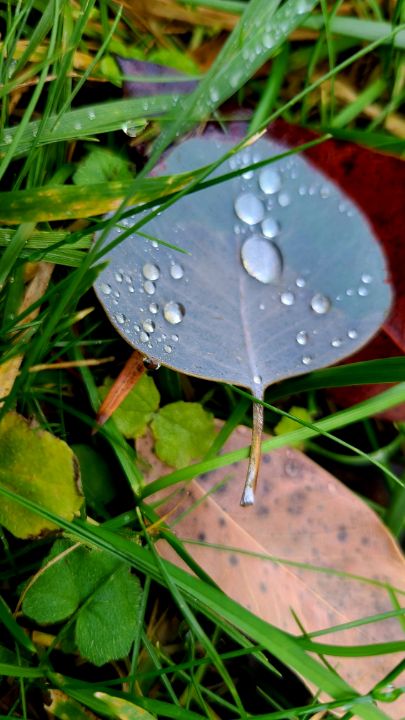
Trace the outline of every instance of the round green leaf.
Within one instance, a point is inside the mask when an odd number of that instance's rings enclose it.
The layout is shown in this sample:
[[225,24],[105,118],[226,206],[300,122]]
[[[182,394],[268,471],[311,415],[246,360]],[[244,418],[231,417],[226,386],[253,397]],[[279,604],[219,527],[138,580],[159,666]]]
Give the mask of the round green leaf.
[[213,415],[202,408],[199,403],[191,403],[180,401],[164,406],[154,417],[151,426],[156,441],[155,448],[156,453],[161,460],[177,468],[186,466],[206,453],[212,444],[215,434]]

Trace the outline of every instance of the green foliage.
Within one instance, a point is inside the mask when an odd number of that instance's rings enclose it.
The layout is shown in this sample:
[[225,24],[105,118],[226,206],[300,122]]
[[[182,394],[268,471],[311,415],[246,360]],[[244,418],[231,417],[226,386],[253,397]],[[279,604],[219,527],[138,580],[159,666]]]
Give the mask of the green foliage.
[[98,512],[115,497],[115,490],[112,481],[110,468],[104,458],[89,445],[82,444],[72,445],[72,449],[79,462],[81,475],[81,481],[87,504]]
[[90,185],[107,181],[129,181],[133,179],[133,171],[129,165],[128,159],[121,156],[111,151],[109,148],[97,147],[90,147],[87,154],[78,167],[73,177],[74,182],[78,185]]
[[130,701],[101,692],[97,692],[96,695],[97,699],[102,701],[108,709],[109,717],[113,718],[117,718],[117,720],[154,720],[156,716],[151,714],[146,710]]
[[199,403],[189,403],[178,401],[162,408],[154,417],[151,426],[156,441],[155,450],[159,458],[165,462],[177,468],[184,467],[203,455],[208,451],[215,437],[215,430],[212,414],[203,409]]
[[[113,414],[114,419],[121,433],[127,438],[135,438],[144,434],[147,426],[151,420],[154,412],[158,409],[160,401],[160,395],[152,378],[144,373],[119,407]],[[112,378],[106,378],[102,386],[99,390],[101,399],[104,399],[113,383]]]
[[[299,422],[292,419],[292,418],[284,416],[280,420],[275,426],[273,430],[274,434],[279,436],[299,430],[302,426]],[[313,415],[305,408],[297,406],[292,406],[288,412],[299,420],[302,420],[306,423],[312,423],[313,419]],[[295,447],[303,448],[303,443],[297,443]]]
[[128,564],[114,558],[110,553],[74,546],[66,540],[57,540],[44,563],[42,571],[28,587],[23,603],[23,613],[42,625],[57,623],[69,618],[74,614],[76,644],[82,656],[99,666],[111,660],[121,658],[127,655],[134,640],[138,619],[141,591],[138,579],[130,573]]
[[[79,473],[73,453],[66,443],[47,432],[32,426],[22,417],[11,411],[0,422],[0,486],[38,503],[45,508],[66,519],[72,519],[82,505],[82,497],[78,489]],[[12,500],[3,500],[0,506],[0,523],[19,538],[35,537],[45,532],[56,529],[54,524],[27,510]]]

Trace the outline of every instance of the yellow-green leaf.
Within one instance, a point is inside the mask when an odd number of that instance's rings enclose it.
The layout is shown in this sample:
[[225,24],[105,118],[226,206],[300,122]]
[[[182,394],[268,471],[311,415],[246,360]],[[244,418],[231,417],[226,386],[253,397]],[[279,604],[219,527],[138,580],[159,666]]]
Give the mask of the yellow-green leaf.
[[201,457],[207,452],[211,445],[215,436],[215,428],[212,414],[208,412],[198,403],[192,403],[180,401],[165,406],[155,415],[151,425],[156,440],[155,451],[160,459],[175,467],[180,468]]
[[[78,511],[83,499],[78,489],[79,473],[74,454],[65,442],[38,428],[33,428],[22,416],[10,411],[0,422],[0,486],[35,502],[64,519],[71,520]],[[53,523],[26,509],[17,502],[3,498],[0,507],[0,523],[16,536],[21,538],[34,537],[57,528]]]

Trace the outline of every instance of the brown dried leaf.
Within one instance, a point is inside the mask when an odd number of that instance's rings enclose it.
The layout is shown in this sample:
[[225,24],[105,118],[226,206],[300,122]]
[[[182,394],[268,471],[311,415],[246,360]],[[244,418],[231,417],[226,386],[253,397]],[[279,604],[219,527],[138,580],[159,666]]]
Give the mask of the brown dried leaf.
[[[201,545],[185,545],[197,562],[230,597],[271,623],[293,634],[302,634],[293,612],[308,633],[394,609],[385,583],[405,592],[405,564],[398,548],[388,531],[372,510],[340,482],[299,451],[284,448],[263,456],[256,506],[248,509],[239,507],[239,495],[246,471],[245,461],[200,477],[164,501],[159,510],[181,539],[201,540]],[[367,692],[400,661],[399,654],[360,658],[328,657],[331,663],[346,680],[360,692]],[[340,645],[359,645],[403,639],[403,631],[397,618],[323,636],[318,641]],[[151,462],[147,478],[149,482],[164,473],[164,466],[154,461],[151,440],[146,437],[138,446],[139,452]],[[224,448],[230,451],[250,444],[250,431],[240,426]],[[162,540],[157,546],[163,556],[181,566],[185,567],[168,544]],[[390,717],[400,718],[405,716],[405,695],[390,706]],[[211,496],[206,498],[176,523],[176,519],[221,481],[225,484]],[[374,585],[356,578],[339,576],[336,571],[380,582]],[[309,564],[312,568],[283,564],[283,560],[287,562]],[[203,543],[218,544],[228,549],[211,548]],[[314,568],[330,568],[332,572],[319,571]]]

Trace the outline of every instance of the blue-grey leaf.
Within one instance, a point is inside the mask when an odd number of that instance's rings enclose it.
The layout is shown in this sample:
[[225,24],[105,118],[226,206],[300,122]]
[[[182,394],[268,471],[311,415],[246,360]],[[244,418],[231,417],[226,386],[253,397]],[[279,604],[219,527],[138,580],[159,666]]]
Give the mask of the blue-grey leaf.
[[[360,348],[378,329],[389,312],[391,293],[384,254],[365,215],[333,182],[298,154],[277,160],[255,171],[249,170],[234,178],[182,198],[141,228],[155,241],[134,234],[107,254],[108,264],[95,285],[98,296],[118,332],[134,347],[166,365],[187,374],[232,383],[248,388],[260,400],[266,387],[282,379],[334,364]],[[233,143],[217,135],[184,141],[165,158],[164,173],[175,174],[214,162],[232,147]],[[285,145],[263,138],[250,147],[230,157],[212,176],[286,153]],[[183,255],[159,243],[163,240],[188,252]],[[117,238],[120,228],[113,228],[106,241]],[[137,213],[129,223],[140,221]]]
[[[108,264],[96,283],[96,293],[119,333],[134,347],[166,365],[189,374],[235,383],[250,389],[259,398],[265,387],[279,380],[332,364],[354,352],[376,332],[389,311],[391,295],[384,255],[366,218],[341,190],[300,156],[293,156],[181,199],[142,228],[143,233],[185,249],[187,256],[134,234],[107,254]],[[190,170],[217,159],[228,147],[225,140],[218,140],[190,139],[174,149],[164,163],[167,174]],[[263,139],[222,166],[221,172],[285,152],[285,146]],[[120,231],[115,227],[106,239],[113,240]]]

